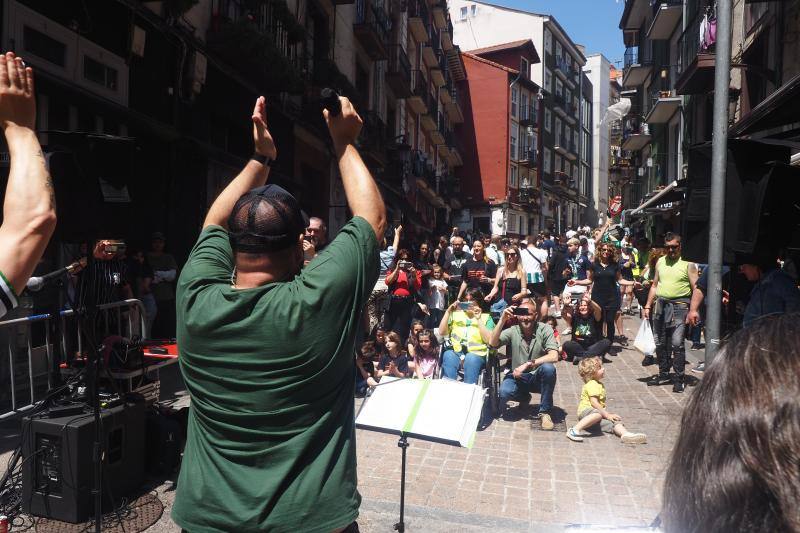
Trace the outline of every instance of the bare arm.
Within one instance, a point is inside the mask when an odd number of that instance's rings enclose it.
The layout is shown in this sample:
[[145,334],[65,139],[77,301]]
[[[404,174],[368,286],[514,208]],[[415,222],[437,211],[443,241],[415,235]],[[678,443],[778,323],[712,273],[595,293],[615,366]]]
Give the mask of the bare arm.
[[697,282],[699,278],[699,275],[697,265],[694,263],[689,263],[688,270],[688,275],[691,287],[693,292],[695,291]]
[[328,126],[332,138],[349,207],[354,216],[362,217],[370,224],[378,240],[382,239],[386,226],[386,213],[383,199],[373,178],[360,156],[354,145],[362,126],[362,121],[347,98],[340,97],[341,107],[341,114],[331,117],[327,110],[323,110],[323,114]]
[[466,281],[462,281],[459,290],[457,297],[457,300],[460,300],[464,293],[467,287],[467,285]]
[[533,360],[532,361],[534,368],[542,365],[548,363],[557,363],[559,360],[559,355],[557,350],[549,349],[546,354]]
[[3,208],[3,221],[0,231],[0,269],[16,293],[21,293],[43,253],[56,226],[55,196],[51,177],[47,169],[41,147],[34,132],[36,114],[33,70],[25,67],[22,61],[11,52],[0,56],[0,125],[3,129],[10,156],[10,169]]
[[[227,222],[235,204],[242,195],[251,190],[265,184],[269,173],[269,167],[254,160],[250,160],[243,169],[220,194],[211,206],[203,224],[204,228],[213,225],[217,225],[227,228]],[[266,123],[266,102],[263,96],[257,99],[253,111],[252,117],[255,152],[274,160],[277,156],[275,145]]]
[[400,239],[402,232],[402,225],[399,225],[394,231],[394,236],[392,246],[395,253],[396,253],[399,247]]
[[649,290],[648,297],[643,312],[645,318],[649,319],[650,315],[650,311],[653,302],[656,296],[657,287],[659,279],[658,276],[658,271],[656,268],[655,271],[650,289]]

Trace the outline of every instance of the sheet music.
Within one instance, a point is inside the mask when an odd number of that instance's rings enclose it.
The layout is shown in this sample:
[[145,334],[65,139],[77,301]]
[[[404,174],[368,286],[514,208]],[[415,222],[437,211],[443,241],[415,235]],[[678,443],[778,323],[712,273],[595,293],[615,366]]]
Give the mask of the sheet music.
[[405,379],[376,387],[372,394],[366,401],[356,420],[356,426],[363,429],[372,429],[400,434],[405,431],[417,438],[445,441],[453,445],[471,447],[480,417],[483,404],[484,390],[477,386],[450,380],[421,380]]

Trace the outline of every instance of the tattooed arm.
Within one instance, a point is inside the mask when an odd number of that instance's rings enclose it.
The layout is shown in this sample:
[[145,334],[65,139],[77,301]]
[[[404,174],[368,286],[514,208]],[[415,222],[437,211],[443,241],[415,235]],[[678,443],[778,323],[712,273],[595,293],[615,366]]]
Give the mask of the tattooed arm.
[[47,169],[42,151],[34,130],[36,115],[33,72],[31,68],[26,68],[21,59],[9,52],[0,56],[0,125],[3,130],[9,150],[11,164],[3,209],[3,221],[0,227],[0,270],[17,294],[21,293],[47,245],[56,225],[55,196],[51,177]]

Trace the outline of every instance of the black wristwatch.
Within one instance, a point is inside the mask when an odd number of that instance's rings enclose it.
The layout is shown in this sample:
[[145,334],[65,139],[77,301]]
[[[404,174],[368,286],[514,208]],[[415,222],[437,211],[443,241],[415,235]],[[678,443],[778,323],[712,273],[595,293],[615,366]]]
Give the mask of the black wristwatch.
[[270,167],[274,164],[274,160],[265,155],[257,153],[259,152],[254,152],[252,156],[251,155],[251,159],[258,162],[265,166]]

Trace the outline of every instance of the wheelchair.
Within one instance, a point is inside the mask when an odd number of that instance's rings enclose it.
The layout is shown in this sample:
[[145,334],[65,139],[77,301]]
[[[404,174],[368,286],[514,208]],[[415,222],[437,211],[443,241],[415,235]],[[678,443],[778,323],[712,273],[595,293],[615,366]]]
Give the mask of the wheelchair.
[[[490,348],[485,367],[480,373],[478,377],[477,385],[484,389],[484,404],[480,423],[482,428],[488,426],[490,421],[499,417],[501,413],[500,396],[500,386],[503,376],[499,355],[496,350]],[[441,345],[439,353],[439,360],[437,364],[436,378],[440,380],[443,376],[442,362],[445,349],[444,345]],[[458,379],[463,381],[464,377],[463,368],[463,363],[458,370]]]

